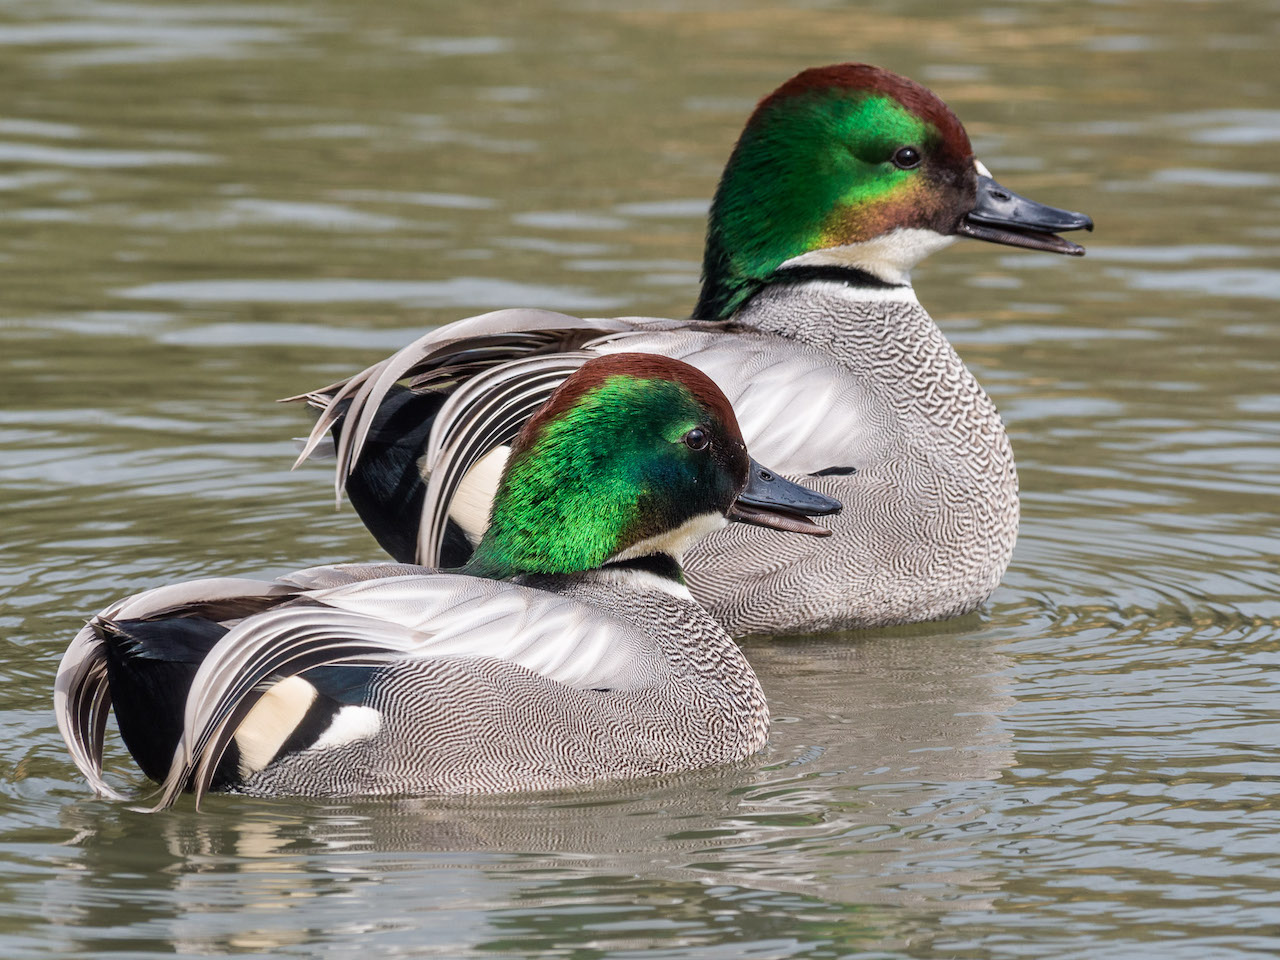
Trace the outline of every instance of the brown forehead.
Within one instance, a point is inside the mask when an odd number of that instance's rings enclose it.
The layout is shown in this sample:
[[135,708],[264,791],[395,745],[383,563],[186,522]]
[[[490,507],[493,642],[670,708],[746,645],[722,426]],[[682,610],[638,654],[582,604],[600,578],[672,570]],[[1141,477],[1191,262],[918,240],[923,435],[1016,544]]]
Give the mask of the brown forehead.
[[661,379],[675,382],[687,388],[698,403],[709,410],[733,437],[740,435],[736,417],[729,402],[720,389],[705,373],[681,361],[657,355],[640,353],[616,353],[592,359],[584,364],[556,390],[524,429],[528,431],[570,409],[581,396],[614,376],[623,375],[640,379]]
[[887,95],[902,104],[907,110],[931,123],[939,132],[949,148],[963,158],[971,156],[972,150],[968,136],[959,120],[947,105],[929,89],[907,78],[869,64],[848,63],[807,69],[788,80],[759,103],[756,113],[792,97],[810,93],[843,90]]

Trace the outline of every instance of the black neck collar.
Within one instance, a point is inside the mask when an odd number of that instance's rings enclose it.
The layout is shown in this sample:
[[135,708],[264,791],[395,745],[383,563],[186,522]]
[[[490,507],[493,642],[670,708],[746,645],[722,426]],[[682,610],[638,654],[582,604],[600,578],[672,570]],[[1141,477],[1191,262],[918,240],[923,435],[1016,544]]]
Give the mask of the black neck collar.
[[781,284],[791,285],[814,281],[827,281],[840,283],[852,287],[879,290],[885,290],[904,287],[907,285],[889,283],[862,269],[851,267],[832,265],[803,265],[778,269],[772,274],[764,287]]
[[742,287],[748,291],[739,305],[728,316],[718,316],[731,296],[727,287],[704,284],[691,319],[715,323],[729,323],[757,297],[764,291],[774,286],[793,286],[815,281],[822,281],[838,283],[853,289],[880,290],[903,289],[909,285],[889,283],[864,270],[850,266],[826,265],[805,265],[778,269],[766,278],[742,282]]
[[682,568],[670,555],[663,553],[658,553],[607,563],[600,569],[607,570],[632,570],[646,572],[682,584],[684,580]]

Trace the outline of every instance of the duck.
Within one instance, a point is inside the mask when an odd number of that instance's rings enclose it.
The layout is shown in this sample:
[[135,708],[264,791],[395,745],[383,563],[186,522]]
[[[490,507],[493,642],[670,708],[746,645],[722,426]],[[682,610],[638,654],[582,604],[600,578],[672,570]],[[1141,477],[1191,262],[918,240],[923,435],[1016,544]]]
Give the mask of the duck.
[[724,169],[709,214],[700,294],[689,319],[585,319],[545,310],[504,309],[441,326],[350,378],[294,396],[320,411],[298,461],[328,453],[336,457],[335,481],[384,550],[400,562],[462,563],[483,537],[495,483],[520,425],[562,378],[591,357],[636,350],[678,358],[706,372],[730,398],[749,446],[788,477],[847,503],[824,542],[735,526],[715,532],[689,551],[685,564],[691,592],[734,636],[817,633],[951,618],[974,611],[992,594],[1010,562],[1019,521],[1018,477],[1009,440],[996,407],[916,297],[910,273],[920,260],[962,238],[1077,257],[1085,250],[1059,233],[1094,228],[1090,217],[1020,197],[997,182],[975,154],[962,123],[940,97],[911,80],[873,65],[850,63],[807,69],[786,81],[756,105]]
[[734,641],[691,596],[680,565],[689,546],[731,521],[821,538],[829,532],[810,518],[837,514],[840,502],[787,480],[750,458],[730,403],[710,379],[693,367],[668,357],[623,352],[588,360],[562,382],[513,440],[485,535],[465,565],[450,571],[390,562],[312,567],[270,580],[225,577],[161,586],[115,602],[89,620],[73,639],[58,668],[54,693],[56,721],[78,768],[99,796],[126,798],[102,774],[105,729],[110,708],[125,746],[142,774],[160,784],[158,811],[190,789],[198,802],[210,791],[266,796],[362,796],[501,793],[579,787],[601,780],[665,774],[744,759],[764,747],[770,725],[767,703],[757,677]]

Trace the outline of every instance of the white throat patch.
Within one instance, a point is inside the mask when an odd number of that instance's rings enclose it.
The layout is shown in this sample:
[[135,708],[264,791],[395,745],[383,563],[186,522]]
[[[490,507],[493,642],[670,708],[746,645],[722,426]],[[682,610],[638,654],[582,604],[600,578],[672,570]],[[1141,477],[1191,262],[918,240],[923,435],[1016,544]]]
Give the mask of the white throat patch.
[[910,270],[924,258],[954,242],[956,237],[943,235],[931,230],[901,227],[868,241],[811,251],[785,261],[778,269],[812,266],[830,266],[852,268],[864,271],[887,283],[910,286]]
[[719,513],[712,512],[694,516],[676,528],[653,537],[647,538],[610,557],[609,563],[657,554],[667,554],[683,567],[683,556],[688,549],[711,533],[726,526],[729,521]]

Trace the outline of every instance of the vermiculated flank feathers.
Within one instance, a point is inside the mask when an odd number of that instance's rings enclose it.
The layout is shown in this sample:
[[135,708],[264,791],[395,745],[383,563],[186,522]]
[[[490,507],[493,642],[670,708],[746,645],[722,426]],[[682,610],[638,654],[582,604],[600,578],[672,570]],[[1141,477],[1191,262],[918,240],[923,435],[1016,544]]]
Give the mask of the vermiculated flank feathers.
[[[102,727],[105,723],[107,653],[103,641],[107,614],[161,626],[198,609],[251,610],[255,615],[227,626],[193,627],[204,638],[221,631],[192,677],[154,811],[170,805],[188,788],[201,798],[227,764],[218,765],[254,704],[281,678],[335,665],[370,669],[370,709],[383,711],[379,736],[340,745],[335,755],[312,749],[289,754],[229,788],[247,792],[386,793],[535,788],[555,781],[480,767],[465,776],[449,766],[430,738],[391,743],[419,721],[415,685],[431,677],[433,724],[448,716],[452,700],[478,682],[547,697],[581,697],[573,711],[589,704],[587,728],[621,738],[637,703],[651,704],[653,725],[635,735],[691,741],[674,751],[689,763],[704,749],[707,763],[718,762],[724,749],[741,756],[755,748],[737,741],[696,745],[699,713],[681,705],[697,686],[700,709],[718,711],[735,701],[752,710],[764,710],[756,679],[732,643],[693,603],[645,587],[631,593],[614,573],[597,580],[544,580],[538,586],[562,589],[560,593],[392,564],[311,568],[274,582],[212,580],[149,591],[111,606],[76,638],[58,674],[56,712],[78,766],[100,795],[126,798],[101,777]],[[544,750],[559,751],[542,730],[508,723],[504,697],[499,693],[494,715],[482,714],[482,727],[502,743],[493,749],[526,770]],[[583,775],[636,775],[663,765],[659,760],[603,762],[598,758],[577,771]],[[363,751],[398,757],[389,769],[357,764],[344,773],[320,771],[343,754]],[[672,669],[698,647],[692,667],[738,679],[727,693]],[[671,636],[654,638],[635,625],[660,614]],[[765,722],[757,718],[747,727],[752,743],[761,742]],[[566,722],[567,701],[553,711]],[[424,771],[416,779],[406,771],[416,765]],[[183,638],[153,642],[181,646]],[[663,733],[674,722],[684,733]],[[728,669],[716,659],[729,655]]]

